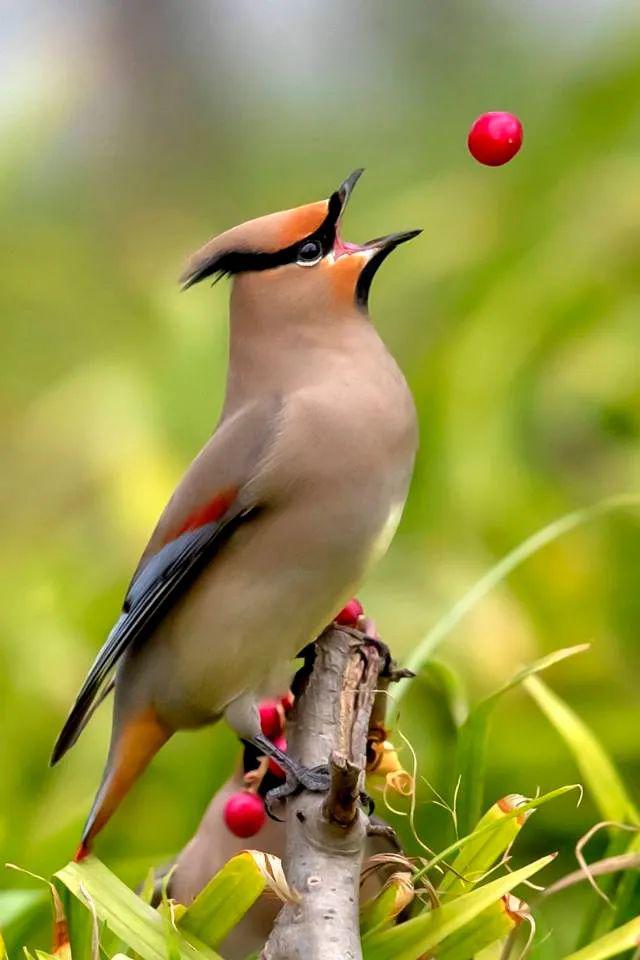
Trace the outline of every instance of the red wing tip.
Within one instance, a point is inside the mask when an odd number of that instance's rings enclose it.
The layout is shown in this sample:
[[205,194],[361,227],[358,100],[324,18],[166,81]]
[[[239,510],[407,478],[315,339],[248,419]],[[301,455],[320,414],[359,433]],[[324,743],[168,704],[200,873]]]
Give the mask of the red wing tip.
[[89,846],[84,842],[79,845],[73,858],[73,862],[80,863],[82,862],[89,856],[90,852]]
[[230,488],[223,491],[191,512],[180,526],[167,537],[165,543],[171,542],[184,533],[193,531],[206,524],[219,521],[233,504],[238,492],[236,488]]

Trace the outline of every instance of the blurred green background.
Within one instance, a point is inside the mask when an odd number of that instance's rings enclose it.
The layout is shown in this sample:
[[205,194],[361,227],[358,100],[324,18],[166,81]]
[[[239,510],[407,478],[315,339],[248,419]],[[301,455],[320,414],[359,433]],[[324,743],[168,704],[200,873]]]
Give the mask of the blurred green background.
[[[554,517],[613,493],[640,491],[640,22],[637,5],[620,2],[488,2],[215,0],[86,0],[1,2],[0,191],[2,338],[2,548],[0,556],[0,846],[2,857],[47,874],[70,857],[99,778],[107,746],[109,709],[101,710],[66,761],[52,772],[46,766],[52,742],[88,666],[113,621],[133,566],[168,495],[216,420],[225,379],[227,284],[180,294],[176,282],[184,257],[209,236],[254,215],[325,197],[356,165],[367,167],[344,224],[347,240],[423,225],[424,235],[392,258],[376,280],[371,303],[375,322],[406,373],[420,410],[421,448],[408,508],[392,549],[362,590],[361,599],[398,657],[407,655],[434,622],[502,555]],[[474,608],[439,649],[438,656],[456,668],[472,700],[492,690],[522,664],[558,647],[591,640],[591,652],[554,668],[545,678],[597,731],[637,796],[640,777],[637,694],[640,675],[639,513],[619,511],[562,538],[533,557]],[[233,738],[223,728],[178,736],[162,752],[97,843],[98,854],[127,876],[181,848],[237,753]],[[499,706],[491,744],[487,802],[512,791],[531,795],[578,778],[567,751],[524,693],[515,691]],[[450,791],[453,731],[441,694],[420,682],[406,703],[401,722],[419,751],[421,770],[442,791]],[[522,854],[561,850],[559,872],[574,868],[572,845],[598,817],[588,796],[579,811],[568,798],[540,811],[526,832]],[[466,132],[477,113],[511,109],[524,121],[522,154],[503,169],[481,168],[466,153]],[[443,811],[419,805],[420,834],[433,845],[447,835]],[[15,877],[0,871],[0,884],[15,885]]]

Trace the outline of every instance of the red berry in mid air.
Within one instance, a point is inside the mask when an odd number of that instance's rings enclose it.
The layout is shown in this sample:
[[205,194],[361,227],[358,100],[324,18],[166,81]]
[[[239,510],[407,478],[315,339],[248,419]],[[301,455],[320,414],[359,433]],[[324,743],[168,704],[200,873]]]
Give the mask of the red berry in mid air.
[[518,118],[512,114],[500,111],[484,113],[475,120],[468,134],[468,148],[473,157],[480,163],[490,166],[500,166],[511,160],[519,150],[522,144],[523,134],[522,126]]
[[271,740],[278,736],[282,731],[282,708],[279,702],[275,700],[264,700],[259,705],[260,726],[264,735]]
[[364,612],[362,605],[356,598],[352,598],[335,617],[335,622],[340,625],[349,626],[356,626],[358,619]]
[[245,838],[253,836],[261,829],[265,822],[266,815],[262,798],[253,792],[242,791],[231,795],[224,806],[223,817],[228,828],[236,837]]
[[[274,758],[269,758],[269,764],[268,762],[269,771],[275,776],[282,779],[285,779],[285,773]],[[286,753],[287,749],[287,742],[284,736],[281,735],[273,740],[274,746],[276,746],[281,752]]]

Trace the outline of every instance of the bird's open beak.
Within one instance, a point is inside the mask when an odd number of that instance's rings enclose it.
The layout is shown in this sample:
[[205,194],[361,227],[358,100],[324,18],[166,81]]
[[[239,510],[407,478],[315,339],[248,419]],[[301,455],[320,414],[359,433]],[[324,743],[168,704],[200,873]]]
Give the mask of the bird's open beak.
[[412,239],[421,233],[421,229],[391,234],[373,239],[361,245],[344,241],[340,235],[340,227],[343,215],[350,197],[356,184],[363,172],[363,168],[359,168],[344,180],[334,195],[340,202],[340,207],[336,222],[336,232],[333,250],[334,261],[340,257],[357,253],[371,253],[371,260],[379,254],[383,254],[382,260],[397,246]]
[[341,204],[339,219],[342,215],[355,186],[364,171],[364,168],[358,168],[344,180],[336,192]]

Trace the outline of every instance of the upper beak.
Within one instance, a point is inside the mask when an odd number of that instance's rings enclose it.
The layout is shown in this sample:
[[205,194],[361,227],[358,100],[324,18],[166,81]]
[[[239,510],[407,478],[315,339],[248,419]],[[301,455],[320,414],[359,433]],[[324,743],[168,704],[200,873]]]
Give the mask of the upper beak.
[[364,168],[358,168],[345,179],[336,192],[338,198],[341,204],[339,218],[341,217],[345,209],[351,194],[357,182],[364,171]]

